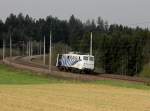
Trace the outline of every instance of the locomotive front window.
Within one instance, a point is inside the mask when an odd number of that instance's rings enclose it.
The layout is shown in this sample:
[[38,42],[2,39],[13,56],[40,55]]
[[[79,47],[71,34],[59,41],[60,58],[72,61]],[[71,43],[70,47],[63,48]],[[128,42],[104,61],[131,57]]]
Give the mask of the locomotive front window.
[[90,57],[90,61],[94,61],[94,57]]
[[84,55],[83,60],[88,60],[88,58],[89,57],[85,56]]

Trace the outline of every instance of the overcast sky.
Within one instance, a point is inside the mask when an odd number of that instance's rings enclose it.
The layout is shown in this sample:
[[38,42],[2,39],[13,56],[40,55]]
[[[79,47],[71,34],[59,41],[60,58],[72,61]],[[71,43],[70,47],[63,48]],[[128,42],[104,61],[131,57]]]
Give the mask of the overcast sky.
[[44,18],[49,15],[55,16],[61,19],[69,19],[70,15],[74,14],[77,17],[84,21],[88,19],[96,19],[99,15],[110,23],[116,23],[120,24],[133,26],[134,24],[138,23],[138,25],[145,27],[150,27],[150,12],[149,14],[150,8],[150,0],[0,0],[0,19],[5,20],[7,16],[11,13],[17,14],[20,12],[24,14],[28,14],[33,17],[36,18]]

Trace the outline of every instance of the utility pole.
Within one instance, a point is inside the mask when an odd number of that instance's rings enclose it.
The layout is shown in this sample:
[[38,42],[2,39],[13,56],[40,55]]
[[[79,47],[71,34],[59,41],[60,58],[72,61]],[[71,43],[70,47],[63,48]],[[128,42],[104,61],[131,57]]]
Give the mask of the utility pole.
[[122,63],[121,61],[122,65],[121,63],[122,67],[121,69],[122,69],[121,73],[122,71],[122,75],[124,75],[124,64],[123,66],[124,62],[123,59],[124,59],[122,55],[122,61],[121,59]]
[[24,41],[22,41],[23,43],[23,48],[22,46],[23,50],[22,56],[23,55],[24,57],[25,52],[24,48],[25,50],[24,45],[25,47]]
[[3,38],[3,62],[5,58],[5,40]]
[[28,56],[30,56],[30,39],[28,42]]
[[29,48],[28,47],[29,45],[27,41],[26,48],[26,53],[28,57],[29,53],[28,55],[29,50],[28,52]]
[[91,35],[90,46],[90,55],[92,55],[92,36],[93,36],[91,31]]
[[52,71],[51,68],[51,53],[52,51],[51,44],[52,46],[51,41],[52,35],[50,30],[50,41],[49,54],[49,71],[51,72]]
[[44,50],[43,59],[43,63],[45,66],[45,35],[44,37]]
[[31,55],[31,47],[30,49],[31,45],[30,40],[29,41],[28,46],[29,50],[28,48],[29,53],[28,53],[30,57]]
[[12,56],[12,39],[10,34],[10,59]]
[[40,56],[40,58],[42,54],[41,53],[41,48],[42,44],[41,46],[41,39],[40,41],[40,45],[39,43],[40,49],[39,48]]
[[33,44],[31,40],[30,44],[31,43],[30,49],[31,47],[30,52],[31,50],[31,58],[33,55]]

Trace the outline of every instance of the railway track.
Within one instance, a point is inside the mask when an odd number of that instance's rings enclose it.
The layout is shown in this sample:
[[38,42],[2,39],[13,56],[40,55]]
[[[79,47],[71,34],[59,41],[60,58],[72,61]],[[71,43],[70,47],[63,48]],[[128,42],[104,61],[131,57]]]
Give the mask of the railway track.
[[31,59],[32,58],[26,57],[15,57],[13,58],[7,58],[4,62],[5,64],[12,65],[15,67],[19,68],[20,67],[22,69],[26,69],[36,72],[46,74],[51,74],[53,76],[68,78],[79,80],[109,80],[107,79],[114,80],[118,80],[132,82],[141,83],[150,84],[150,80],[148,79],[136,77],[122,76],[118,75],[104,74],[98,74],[98,72],[95,76],[95,74],[86,75],[88,74],[79,74],[67,72],[61,72],[54,66],[53,65],[52,70],[53,72],[51,73],[49,72],[48,67],[47,65],[44,65],[32,62]]

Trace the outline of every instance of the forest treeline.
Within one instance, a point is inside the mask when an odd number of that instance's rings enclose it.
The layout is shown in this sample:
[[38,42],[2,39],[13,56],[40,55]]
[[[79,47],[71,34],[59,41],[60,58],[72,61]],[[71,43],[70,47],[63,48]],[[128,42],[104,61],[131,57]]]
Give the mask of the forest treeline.
[[26,14],[25,16],[21,13],[17,15],[11,14],[7,17],[5,21],[0,20],[0,43],[2,43],[3,39],[9,41],[10,34],[12,37],[13,43],[17,43],[20,41],[36,40],[37,41],[43,40],[44,36],[46,37],[46,47],[48,47],[50,31],[52,31],[52,37],[53,35],[52,43],[60,43],[67,44],[72,50],[85,53],[89,53],[90,36],[90,32],[93,32],[93,54],[95,57],[95,63],[96,67],[101,68],[105,71],[105,73],[125,74],[133,76],[139,73],[143,68],[144,64],[150,62],[150,31],[147,29],[143,29],[139,27],[133,28],[117,24],[113,24],[109,25],[108,22],[99,17],[95,20],[88,20],[84,22],[72,15],[69,20],[61,20],[56,17],[51,16],[47,16],[46,18],[35,19]]

